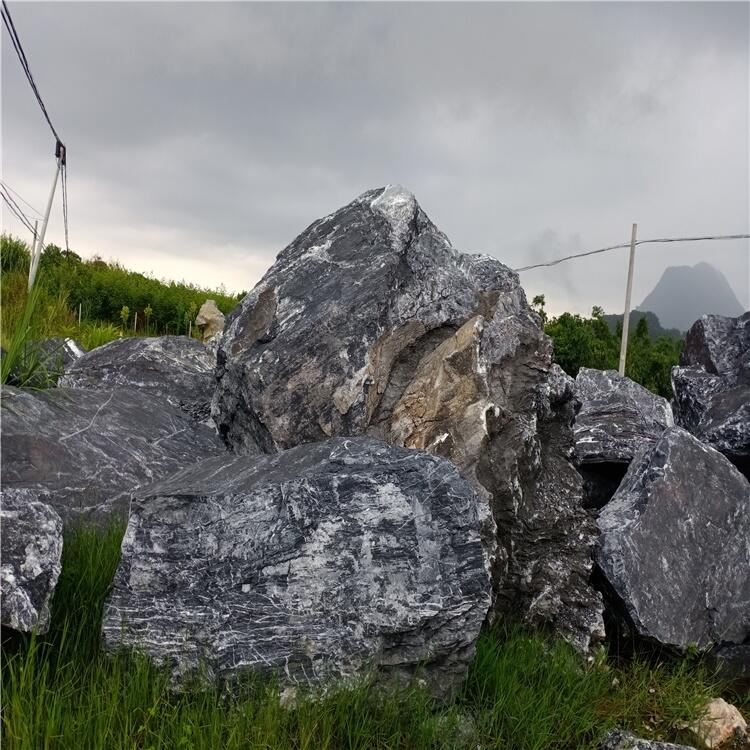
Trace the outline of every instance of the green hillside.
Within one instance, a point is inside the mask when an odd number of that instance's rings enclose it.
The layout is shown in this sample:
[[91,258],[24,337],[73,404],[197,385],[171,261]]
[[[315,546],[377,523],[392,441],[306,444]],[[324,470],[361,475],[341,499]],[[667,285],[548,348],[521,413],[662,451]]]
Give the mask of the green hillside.
[[[72,252],[67,255],[54,245],[47,245],[41,257],[37,277],[39,296],[31,322],[30,338],[44,338],[52,336],[72,337],[89,349],[124,335],[188,334],[200,306],[208,298],[214,299],[219,309],[226,314],[234,308],[241,296],[228,294],[223,290],[208,289],[181,282],[159,280],[147,275],[126,269],[122,265],[97,258],[86,260]],[[3,234],[0,244],[2,300],[2,320],[0,340],[6,350],[21,320],[26,302],[26,292],[30,255],[29,246],[22,240]]]

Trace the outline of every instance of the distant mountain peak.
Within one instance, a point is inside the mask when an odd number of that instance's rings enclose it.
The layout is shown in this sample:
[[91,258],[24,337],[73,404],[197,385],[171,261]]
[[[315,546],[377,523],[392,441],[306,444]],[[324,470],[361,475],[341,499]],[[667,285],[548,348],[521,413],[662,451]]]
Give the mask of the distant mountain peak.
[[689,329],[692,324],[704,314],[715,314],[736,317],[745,312],[723,273],[709,263],[701,262],[691,266],[671,266],[666,268],[657,284],[636,309],[655,313],[664,327],[678,329],[683,332]]

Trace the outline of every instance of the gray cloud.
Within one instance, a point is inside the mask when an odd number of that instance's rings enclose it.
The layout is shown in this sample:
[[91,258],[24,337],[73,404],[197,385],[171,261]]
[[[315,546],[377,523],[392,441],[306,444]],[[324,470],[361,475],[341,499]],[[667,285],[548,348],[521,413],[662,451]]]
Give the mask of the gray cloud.
[[[71,244],[84,255],[98,253],[160,276],[247,289],[257,280],[279,250],[308,224],[373,186],[398,182],[412,189],[427,212],[461,250],[489,252],[512,266],[627,240],[631,222],[638,221],[640,237],[749,232],[748,67],[748,5],[739,3],[498,3],[459,4],[14,3],[10,6],[47,106],[69,147]],[[5,38],[2,51],[3,177],[40,209],[44,203],[52,170],[51,138]],[[523,275],[528,294],[545,292],[551,309],[588,312],[594,303],[616,312],[622,304],[626,251]],[[748,242],[639,247],[634,299],[645,296],[667,265],[708,260],[725,272],[743,304],[749,306]],[[48,239],[62,241],[58,205]]]

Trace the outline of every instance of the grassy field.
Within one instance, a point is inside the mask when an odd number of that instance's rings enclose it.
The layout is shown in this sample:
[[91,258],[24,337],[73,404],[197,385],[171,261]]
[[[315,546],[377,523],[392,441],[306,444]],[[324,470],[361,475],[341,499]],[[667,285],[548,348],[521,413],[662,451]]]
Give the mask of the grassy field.
[[449,705],[435,705],[419,687],[385,694],[366,685],[332,692],[320,701],[302,697],[294,710],[280,708],[278,688],[269,680],[250,680],[230,696],[219,691],[171,693],[164,675],[141,658],[105,655],[100,651],[99,631],[103,602],[118,562],[122,526],[114,526],[105,533],[82,529],[66,535],[61,576],[53,605],[53,624],[47,636],[4,643],[2,671],[2,748],[9,750],[55,748],[90,750],[259,748],[268,749],[452,749],[583,750],[596,747],[605,730],[619,725],[647,737],[680,740],[680,727],[696,717],[700,704],[723,689],[702,667],[693,663],[657,664],[637,660],[618,666],[602,658],[587,669],[567,647],[518,630],[483,634],[467,681]]

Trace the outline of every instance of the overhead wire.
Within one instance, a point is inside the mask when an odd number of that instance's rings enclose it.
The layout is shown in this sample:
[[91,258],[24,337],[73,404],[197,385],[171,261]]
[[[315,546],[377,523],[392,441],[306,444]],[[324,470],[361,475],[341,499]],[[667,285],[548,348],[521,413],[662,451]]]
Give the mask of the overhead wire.
[[43,214],[26,200],[4,180],[0,179],[0,186],[4,187],[8,191],[14,195],[23,203],[41,218]]
[[63,215],[66,250],[66,257],[69,253],[68,206],[67,187],[67,150],[52,122],[33,76],[24,50],[16,29],[6,1],[2,0],[2,6],[0,10],[4,24],[11,38],[12,43],[30,86],[46,120],[56,140],[55,155],[59,162],[60,166],[61,188],[63,208]]
[[2,0],[2,9],[1,14],[22,67],[45,118],[56,140],[62,144],[62,141],[53,125],[45,105],[32,74],[22,45],[16,31],[14,23],[6,2]]
[[15,209],[14,213],[19,213],[23,216],[24,220],[30,223],[31,220],[26,214],[16,201],[9,193],[4,185],[0,189],[5,197],[6,201],[11,208]]
[[[538,268],[551,267],[570,260],[630,247],[632,243],[624,243],[616,245],[597,249],[574,254],[566,256],[550,261],[526,266],[514,269],[513,270],[518,273]],[[737,234],[733,235],[710,235],[691,237],[669,238],[659,238],[640,240],[635,241],[635,245],[654,243],[683,242],[689,242],[711,240],[727,240],[750,239],[750,235],[746,234]]]
[[32,225],[30,220],[13,199],[3,188],[0,188],[0,194],[10,210],[16,217],[32,234],[36,232]]

